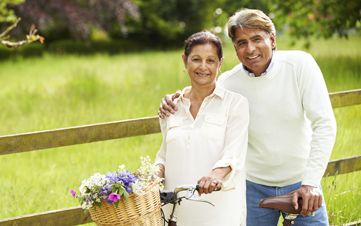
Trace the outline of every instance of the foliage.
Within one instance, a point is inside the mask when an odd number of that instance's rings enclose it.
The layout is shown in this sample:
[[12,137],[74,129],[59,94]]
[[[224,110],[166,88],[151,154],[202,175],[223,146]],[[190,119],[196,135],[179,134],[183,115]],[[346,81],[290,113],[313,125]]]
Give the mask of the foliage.
[[37,35],[37,30],[33,24],[31,27],[28,35],[26,35],[26,40],[14,41],[9,40],[10,38],[9,32],[13,30],[18,24],[20,20],[20,18],[18,18],[15,22],[15,23],[6,28],[4,32],[0,33],[0,42],[3,46],[4,45],[9,48],[17,48],[26,44],[27,44],[38,41],[41,43],[45,42],[44,41],[44,37],[43,37],[38,34]]
[[226,0],[216,0],[214,1],[200,0],[138,0],[134,2],[138,5],[140,13],[140,19],[135,22],[130,21],[131,26],[133,30],[130,34],[132,38],[144,40],[149,40],[153,43],[164,41],[169,43],[174,42],[180,43],[190,34],[203,29],[211,29],[215,11]]
[[15,48],[37,41],[41,41],[39,42],[43,43],[44,39],[43,37],[37,34],[37,29],[32,25],[28,34],[25,40],[15,41],[10,40],[10,36],[9,34],[18,24],[20,20],[20,18],[16,18],[16,17],[13,10],[8,8],[9,5],[15,5],[23,3],[24,0],[4,0],[0,2],[0,23],[4,22],[7,23],[13,23],[4,27],[4,31],[1,31],[0,36],[0,44],[10,48]]
[[135,175],[127,170],[126,170],[124,165],[120,165],[117,171],[105,174],[96,173],[88,179],[83,180],[79,189],[79,195],[73,190],[70,191],[73,197],[77,197],[83,209],[88,209],[96,206],[100,206],[105,201],[111,204],[114,203],[117,207],[122,198],[126,199],[132,193],[139,194],[143,192],[151,186],[159,185],[162,180],[157,176],[158,168],[151,163],[149,156],[145,157],[141,157],[141,165]]
[[205,29],[211,30],[220,33],[228,19],[233,13],[242,8],[255,8],[263,10],[274,20],[277,30],[281,33],[288,32],[294,39],[316,37],[330,38],[335,33],[342,37],[347,37],[350,32],[360,29],[361,23],[360,17],[361,1],[353,0],[346,1],[340,0],[331,0],[327,1],[317,0],[294,1],[274,0],[246,0],[242,1],[230,0],[216,0],[212,1],[204,0],[115,0],[111,1],[97,0],[88,1],[80,0],[60,0],[56,1],[38,0],[26,1],[22,4],[16,6],[24,0],[7,0],[0,3],[0,18],[14,18],[13,9],[19,17],[23,18],[25,22],[22,26],[22,32],[33,23],[37,25],[48,41],[69,39],[84,40],[97,40],[128,39],[135,40],[139,43],[146,43],[152,46],[161,43],[166,46],[180,45],[184,39],[192,33]]
[[91,1],[77,0],[59,0],[55,1],[41,0],[32,0],[18,6],[14,7],[16,14],[21,16],[28,24],[35,23],[43,33],[49,40],[58,39],[71,38],[81,40],[89,39],[91,36],[93,31],[101,30],[110,31],[114,29],[118,31],[122,31],[122,29],[126,29],[124,24],[127,17],[130,17],[135,19],[139,16],[137,7],[133,4],[131,0],[114,0],[110,1],[96,0]]
[[353,29],[359,30],[361,27],[361,1],[355,0],[343,1],[345,0],[331,0],[327,1],[317,0],[293,1],[273,0],[274,4],[269,4],[269,9],[278,29],[285,30],[289,32],[295,39],[304,38],[309,41],[309,37],[325,38],[329,38],[336,34],[341,37],[347,37]]
[[20,4],[24,2],[24,0],[3,0],[1,1],[0,2],[0,23],[3,22],[8,22],[13,23],[16,21],[16,17],[13,10],[8,8],[8,5],[15,5]]

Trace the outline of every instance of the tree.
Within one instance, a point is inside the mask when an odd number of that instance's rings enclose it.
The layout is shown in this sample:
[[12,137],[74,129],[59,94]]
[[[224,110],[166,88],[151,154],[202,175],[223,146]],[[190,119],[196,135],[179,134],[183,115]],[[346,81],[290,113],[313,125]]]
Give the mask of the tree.
[[101,30],[106,33],[111,32],[112,29],[116,29],[120,33],[124,30],[126,18],[130,17],[137,20],[138,15],[138,7],[129,0],[113,0],[109,1],[101,0],[94,0],[90,1],[86,0],[58,0],[54,1],[42,0],[29,0],[22,4],[13,8],[17,15],[21,15],[26,21],[28,26],[31,23],[36,23],[40,29],[49,40],[66,39],[89,40],[94,30]]
[[2,22],[6,22],[11,23],[12,21],[12,24],[7,26],[4,30],[4,31],[0,33],[0,43],[5,46],[11,48],[16,48],[26,44],[34,42],[39,40],[42,44],[44,40],[44,38],[43,37],[37,34],[37,30],[34,25],[32,25],[28,34],[27,36],[26,34],[26,39],[18,41],[14,41],[10,40],[11,38],[9,34],[18,24],[21,19],[16,17],[13,10],[6,8],[10,4],[19,4],[23,2],[23,0],[3,0],[0,4],[0,23]]
[[24,19],[22,26],[23,33],[32,23],[36,24],[48,40],[67,39],[90,40],[94,31],[100,31],[111,38],[129,38],[136,41],[168,46],[181,43],[189,34],[205,29],[218,28],[214,31],[219,31],[224,25],[232,14],[243,7],[261,9],[272,18],[278,31],[287,32],[296,39],[300,38],[321,37],[328,38],[335,34],[345,38],[353,30],[359,30],[361,25],[361,0],[308,0],[300,1],[278,0],[190,0],[113,0],[109,1],[103,0],[58,0],[54,1],[42,0],[28,0],[21,4],[22,0],[2,0],[0,4],[0,18],[8,18],[15,17],[11,11],[1,12],[5,5],[10,5],[16,14]]
[[24,2],[24,0],[2,0],[0,3],[0,23],[3,22],[14,22],[16,21],[16,17],[13,10],[9,9],[8,6],[9,5],[15,5],[20,4]]
[[320,0],[288,1],[280,0],[273,0],[273,4],[269,4],[269,8],[274,21],[275,21],[278,28],[288,31],[291,36],[295,38],[306,38],[307,41],[311,36],[319,38],[321,37],[325,38],[329,38],[335,34],[341,37],[347,37],[351,30],[359,30],[361,25],[361,1],[357,0],[326,0],[328,1]]
[[206,0],[136,0],[135,3],[139,8],[140,18],[137,22],[131,21],[130,23],[133,28],[130,34],[131,37],[137,39],[141,38],[142,39],[155,44],[178,45],[188,36],[192,33],[205,29],[209,29],[213,27],[214,12],[218,8],[226,1],[224,0],[216,0],[212,1]]

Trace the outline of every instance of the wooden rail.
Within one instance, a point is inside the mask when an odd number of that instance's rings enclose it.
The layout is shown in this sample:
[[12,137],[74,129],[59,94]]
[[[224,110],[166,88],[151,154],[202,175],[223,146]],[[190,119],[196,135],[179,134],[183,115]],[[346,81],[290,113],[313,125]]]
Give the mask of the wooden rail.
[[344,174],[356,171],[360,171],[361,169],[361,154],[360,156],[356,156],[347,158],[340,159],[332,161],[329,162],[326,170],[324,176],[325,177],[337,175]]
[[83,224],[88,223],[92,221],[88,212],[80,208],[82,207],[75,207],[71,208],[63,209],[33,214],[16,217],[2,220],[0,220],[0,225],[3,226],[62,226],[66,226]]
[[[144,135],[161,132],[160,131],[158,119],[156,116],[150,117],[135,119],[110,122],[59,129],[35,132],[18,134],[5,136],[0,136],[0,155],[16,153],[57,147],[108,140],[134,136]],[[361,89],[354,90],[331,93],[330,96],[331,101],[334,108],[347,106],[361,104]]]
[[354,105],[361,104],[361,89],[354,89],[356,90],[352,90],[342,91],[338,92],[330,93],[330,97],[333,108],[344,107]]
[[143,118],[117,121],[74,127],[59,129],[35,132],[4,136],[0,136],[0,155],[16,153],[57,147],[101,141],[149,134],[160,132],[158,116]]
[[[0,155],[10,154],[35,150],[72,145],[113,139],[150,134],[160,132],[157,116],[144,118],[118,121],[60,129],[20,134],[4,136],[0,136]],[[88,212],[84,211],[79,207],[72,207],[63,209],[33,214],[0,220],[0,226],[36,226],[40,225],[63,226],[70,226],[92,222]],[[324,175],[324,177],[348,173],[361,170],[361,155],[353,157],[341,159],[329,162],[327,169]],[[330,94],[331,101],[334,108],[361,104],[361,89],[356,90],[344,91]]]

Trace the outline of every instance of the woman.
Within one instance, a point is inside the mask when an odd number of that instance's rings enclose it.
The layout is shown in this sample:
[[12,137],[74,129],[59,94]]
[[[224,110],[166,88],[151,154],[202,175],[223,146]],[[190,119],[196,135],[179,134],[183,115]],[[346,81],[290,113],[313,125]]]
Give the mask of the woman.
[[[246,155],[249,117],[247,100],[240,95],[223,89],[216,84],[216,79],[223,59],[220,39],[212,33],[206,31],[193,34],[185,42],[185,48],[182,56],[185,68],[190,79],[191,86],[184,88],[176,103],[178,110],[175,114],[160,121],[163,138],[161,147],[157,155],[156,162],[160,167],[160,173],[165,179],[165,190],[171,190],[180,185],[199,183],[199,194],[206,194],[200,198],[215,204],[215,207],[201,202],[184,201],[176,209],[176,214],[179,226],[218,226],[222,225],[231,226],[245,225],[246,214],[245,193],[245,180],[244,163]],[[221,187],[223,191],[211,193]]]

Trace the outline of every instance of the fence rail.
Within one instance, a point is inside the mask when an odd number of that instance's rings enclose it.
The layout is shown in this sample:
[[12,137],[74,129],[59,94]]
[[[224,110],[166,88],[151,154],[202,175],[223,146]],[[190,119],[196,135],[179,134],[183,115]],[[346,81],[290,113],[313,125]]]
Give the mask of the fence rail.
[[[36,150],[79,144],[136,136],[151,134],[160,132],[160,130],[157,117],[148,117],[144,118],[118,121],[88,125],[59,129],[19,134],[3,136],[0,136],[0,155],[11,154]],[[84,211],[79,207],[72,207],[63,209],[21,216],[0,220],[0,226],[31,226],[44,225],[61,226],[82,224],[92,222],[88,212]],[[348,173],[361,170],[361,155],[358,156],[330,161],[326,171],[324,177]],[[361,89],[330,93],[331,105],[335,108],[361,104]]]
[[[101,141],[135,136],[151,134],[160,132],[158,119],[156,116],[150,117],[135,119],[110,122],[59,129],[35,132],[3,136],[0,136],[0,155],[17,153],[50,148]],[[352,105],[361,104],[361,89],[353,90],[331,93],[330,96],[331,101],[334,108],[343,107]]]
[[67,226],[83,224],[87,223],[92,222],[89,213],[85,211],[79,207],[72,207],[74,208],[69,208],[33,214],[16,217],[2,220],[0,220],[0,225],[3,226],[62,226]]
[[361,104],[361,89],[354,89],[356,90],[352,90],[342,91],[338,92],[330,93],[330,97],[333,108],[344,107],[354,105]]
[[101,141],[149,134],[161,132],[160,131],[158,119],[156,116],[144,118],[118,121],[88,125],[67,128],[43,131],[19,134],[4,136],[0,136],[0,155],[16,153],[57,147]]

